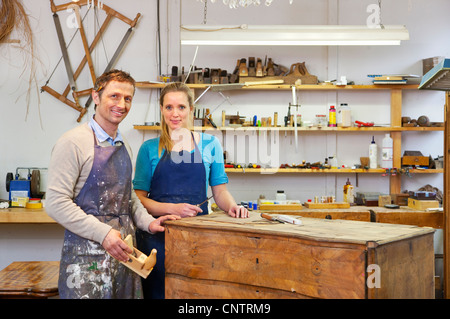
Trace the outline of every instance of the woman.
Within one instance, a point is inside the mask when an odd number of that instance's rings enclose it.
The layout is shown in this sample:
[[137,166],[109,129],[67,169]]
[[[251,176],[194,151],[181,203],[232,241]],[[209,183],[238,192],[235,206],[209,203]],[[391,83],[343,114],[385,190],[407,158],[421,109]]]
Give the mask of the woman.
[[[149,213],[155,217],[170,214],[177,215],[181,217],[190,217],[208,213],[207,196],[208,185],[210,185],[215,202],[219,208],[228,213],[231,217],[242,218],[248,218],[247,208],[237,205],[226,186],[228,179],[224,169],[223,156],[223,150],[217,138],[208,134],[192,132],[188,129],[192,126],[194,103],[193,95],[188,86],[181,83],[171,83],[162,90],[160,97],[161,119],[161,137],[145,141],[139,151],[137,159],[135,177],[133,182],[136,193]],[[157,263],[151,274],[144,282],[144,298],[164,299],[164,233],[150,234],[138,231],[137,237],[138,249],[148,255],[153,247],[157,249]]]

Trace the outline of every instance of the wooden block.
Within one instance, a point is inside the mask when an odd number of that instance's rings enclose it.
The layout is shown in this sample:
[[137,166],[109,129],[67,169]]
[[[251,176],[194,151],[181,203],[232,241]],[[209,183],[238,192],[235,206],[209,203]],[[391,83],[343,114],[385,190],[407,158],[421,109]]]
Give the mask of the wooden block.
[[287,205],[279,204],[261,204],[259,208],[261,210],[269,210],[273,211],[284,210],[298,210],[302,209],[302,205],[300,204],[285,204]]
[[389,195],[380,195],[378,201],[378,206],[383,207],[386,205],[391,204],[391,196]]
[[408,198],[408,207],[415,209],[421,210],[425,210],[428,208],[438,208],[439,206],[439,201],[431,200],[417,200],[412,198]]
[[325,203],[316,203],[306,202],[305,205],[306,208],[326,209],[341,208],[349,208],[351,204],[344,202]]

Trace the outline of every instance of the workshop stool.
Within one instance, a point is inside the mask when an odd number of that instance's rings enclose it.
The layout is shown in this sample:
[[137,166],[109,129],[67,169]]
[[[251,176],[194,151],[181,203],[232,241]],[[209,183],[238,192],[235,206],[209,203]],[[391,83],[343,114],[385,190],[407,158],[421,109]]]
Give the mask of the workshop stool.
[[0,299],[6,298],[11,299],[25,298],[30,299],[36,298],[43,299],[59,295],[58,293],[59,261],[26,261],[22,262],[14,262],[7,266],[7,267],[0,271]]

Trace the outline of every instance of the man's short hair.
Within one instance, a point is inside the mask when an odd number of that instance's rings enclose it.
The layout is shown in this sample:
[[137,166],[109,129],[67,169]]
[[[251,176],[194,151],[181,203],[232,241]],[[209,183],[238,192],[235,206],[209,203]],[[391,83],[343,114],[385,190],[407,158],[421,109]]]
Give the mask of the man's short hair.
[[[112,81],[123,82],[127,82],[133,85],[133,90],[136,90],[135,89],[135,81],[132,76],[128,73],[124,71],[115,69],[113,69],[107,72],[106,72],[97,78],[94,87],[94,91],[98,92],[100,97],[101,97],[102,90],[106,87],[108,83]],[[134,95],[134,91],[133,92]]]

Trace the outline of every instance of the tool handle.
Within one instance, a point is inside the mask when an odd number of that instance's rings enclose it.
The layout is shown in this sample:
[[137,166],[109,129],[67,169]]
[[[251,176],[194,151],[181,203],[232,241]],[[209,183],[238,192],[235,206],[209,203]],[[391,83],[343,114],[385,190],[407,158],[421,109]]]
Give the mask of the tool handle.
[[270,215],[263,213],[261,213],[261,217],[272,221],[273,220],[275,219]]
[[146,259],[144,263],[143,269],[144,268],[145,270],[149,270],[151,269],[155,266],[156,262],[156,256],[157,250],[153,248],[150,254]]

